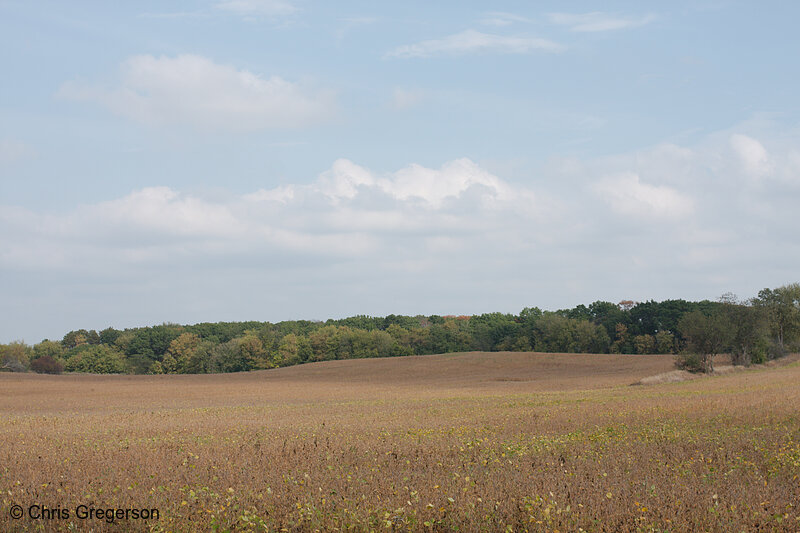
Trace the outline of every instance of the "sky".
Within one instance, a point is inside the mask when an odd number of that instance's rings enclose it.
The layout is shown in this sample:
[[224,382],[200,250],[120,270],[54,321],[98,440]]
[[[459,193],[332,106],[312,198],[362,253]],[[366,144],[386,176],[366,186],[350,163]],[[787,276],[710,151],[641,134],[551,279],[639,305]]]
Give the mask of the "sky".
[[59,339],[70,330],[137,327],[166,322],[320,320],[356,315],[516,313],[531,306],[554,310],[604,300],[715,299],[728,291],[747,299],[762,289],[800,281],[800,81],[799,3],[713,0],[598,2],[455,1],[382,3],[353,1],[271,0],[144,1],[130,2],[0,0],[0,342]]

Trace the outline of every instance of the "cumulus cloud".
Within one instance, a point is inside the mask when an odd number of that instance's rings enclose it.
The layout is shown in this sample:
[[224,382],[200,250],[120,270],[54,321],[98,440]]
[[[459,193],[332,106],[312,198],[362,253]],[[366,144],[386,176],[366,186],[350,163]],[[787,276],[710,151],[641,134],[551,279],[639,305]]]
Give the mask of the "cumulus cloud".
[[240,233],[245,229],[244,225],[231,211],[229,206],[211,203],[199,198],[184,196],[167,187],[150,187],[133,192],[122,198],[84,207],[80,212],[80,219],[85,223],[103,220],[103,232],[116,233],[134,228],[143,232],[176,237],[230,237]]
[[[468,158],[456,159],[437,167],[412,164],[391,172],[378,172],[347,159],[339,159],[312,181],[264,188],[223,198],[190,194],[167,187],[148,187],[112,200],[81,206],[61,215],[34,212],[9,205],[0,210],[0,266],[7,268],[87,268],[87,264],[109,269],[108,261],[116,261],[116,266],[152,261],[176,261],[182,257],[195,257],[201,264],[210,258],[288,258],[295,257],[360,258],[367,264],[414,265],[452,263],[456,257],[431,256],[431,249],[457,251],[460,259],[481,263],[490,250],[519,267],[529,261],[555,260],[574,248],[576,256],[606,257],[592,247],[597,234],[613,234],[622,227],[632,242],[647,243],[649,232],[656,231],[680,257],[700,257],[708,250],[729,249],[731,235],[745,235],[760,227],[789,227],[798,223],[791,207],[797,201],[800,161],[792,142],[769,154],[751,133],[740,131],[715,134],[689,147],[666,142],[644,150],[587,160],[570,159],[542,169],[530,178],[536,188],[505,180]],[[765,164],[772,170],[757,186],[742,192],[752,171],[760,171]],[[513,250],[515,259],[504,255]]]
[[615,212],[625,215],[631,215],[641,218],[677,218],[690,214],[693,209],[693,200],[687,196],[672,188],[661,185],[653,185],[642,182],[639,175],[629,172],[619,175],[605,178],[593,186],[594,190],[608,203]]
[[656,19],[655,15],[650,14],[640,17],[622,17],[600,12],[590,12],[581,14],[559,13],[551,13],[549,16],[550,21],[555,24],[566,26],[572,31],[577,32],[600,32],[617,30],[642,26],[647,24]]
[[757,178],[762,177],[770,172],[771,166],[768,153],[764,146],[756,139],[742,134],[733,134],[730,139],[731,146],[743,165],[746,173],[751,176]]
[[[22,268],[59,268],[73,262],[71,268],[84,269],[87,262],[100,265],[113,258],[122,263],[187,255],[205,257],[232,254],[312,254],[332,257],[381,253],[394,245],[391,239],[423,233],[434,242],[456,243],[463,240],[465,246],[487,238],[487,234],[504,225],[507,219],[537,219],[544,211],[531,191],[505,182],[466,158],[449,162],[436,169],[414,164],[392,173],[377,174],[349,160],[339,159],[312,183],[287,185],[232,197],[224,201],[183,193],[168,187],[147,187],[117,199],[83,206],[63,215],[41,215],[22,209],[3,209],[0,218],[0,226],[16,237],[0,254],[0,264]],[[62,261],[40,261],[55,250]],[[92,262],[102,255],[107,260]]]
[[[208,320],[318,318],[366,313],[466,313],[502,310],[515,312],[529,304],[553,309],[601,299],[711,298],[730,290],[744,295],[791,281],[800,257],[794,243],[800,187],[800,160],[797,133],[770,134],[768,128],[746,125],[707,136],[687,145],[667,141],[642,150],[590,159],[565,159],[534,171],[519,183],[465,157],[436,166],[410,164],[387,173],[342,158],[308,181],[263,188],[245,194],[205,195],[164,187],[148,187],[111,200],[75,207],[63,213],[38,212],[13,205],[0,205],[0,279],[13,302],[27,302],[31,294],[47,294],[48,303],[31,307],[29,322],[45,307],[70,316],[80,301],[87,306],[81,322],[63,329],[132,324],[128,309],[140,311],[135,323],[150,324],[165,320],[185,322]],[[766,164],[771,171],[754,180],[752,172]],[[63,299],[51,305],[51,294],[61,291]],[[87,286],[97,294],[85,296]]]
[[328,119],[334,109],[334,98],[330,92],[312,90],[277,76],[266,78],[248,71],[217,63],[199,55],[179,55],[175,57],[140,55],[129,58],[121,65],[119,85],[109,88],[74,81],[63,84],[58,93],[61,98],[99,103],[116,114],[147,124],[182,124],[208,129],[239,130],[298,127]]
[[427,57],[441,55],[459,55],[473,53],[526,54],[536,51],[553,52],[561,51],[563,47],[557,43],[546,39],[526,36],[505,36],[480,32],[471,29],[439,39],[428,40],[413,44],[400,46],[389,52],[386,56],[404,58]]
[[434,209],[439,208],[449,200],[460,200],[472,190],[476,191],[480,203],[484,208],[505,203],[508,208],[512,203],[530,201],[529,207],[533,208],[533,194],[523,189],[517,189],[483,169],[470,160],[463,158],[446,163],[439,170],[413,164],[392,174],[384,176],[376,176],[368,170],[346,159],[337,160],[331,169],[322,174],[313,189],[321,192],[334,201],[345,199],[353,199],[363,189],[371,189],[395,200]]

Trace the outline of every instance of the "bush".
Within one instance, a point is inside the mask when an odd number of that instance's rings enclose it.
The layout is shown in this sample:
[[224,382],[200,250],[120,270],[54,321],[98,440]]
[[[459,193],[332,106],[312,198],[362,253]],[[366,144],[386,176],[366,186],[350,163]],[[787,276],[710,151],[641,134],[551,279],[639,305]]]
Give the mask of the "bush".
[[48,355],[46,355],[33,360],[30,364],[31,368],[34,372],[46,374],[60,374],[63,372],[64,366],[61,362]]
[[753,348],[750,355],[750,364],[761,364],[766,362],[768,358],[768,351],[769,347],[768,342],[764,341],[762,342],[758,342]]
[[31,349],[26,345],[20,341],[15,341],[5,345],[0,343],[0,370],[4,370],[14,372],[25,372],[28,368]]
[[776,342],[771,342],[768,346],[766,351],[767,355],[767,359],[771,360],[778,359],[784,357],[789,353],[786,347]]
[[703,359],[701,356],[695,353],[684,353],[676,356],[675,359],[675,366],[679,369],[695,373],[701,373],[705,372],[705,367]]
[[14,359],[3,360],[0,366],[0,371],[21,372],[26,372],[26,368],[24,364],[18,360]]

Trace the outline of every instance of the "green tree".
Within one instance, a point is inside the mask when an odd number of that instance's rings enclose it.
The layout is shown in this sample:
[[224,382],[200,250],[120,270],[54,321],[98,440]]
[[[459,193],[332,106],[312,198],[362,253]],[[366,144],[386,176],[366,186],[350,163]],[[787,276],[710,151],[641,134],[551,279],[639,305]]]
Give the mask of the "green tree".
[[659,313],[659,303],[652,301],[636,303],[629,311],[630,321],[630,330],[634,337],[635,343],[635,336],[644,335],[655,335],[661,328]]
[[767,288],[760,291],[754,304],[765,310],[771,333],[777,344],[781,355],[786,354],[786,343],[796,340],[800,331],[800,284],[794,283],[771,290]]
[[695,354],[700,358],[701,370],[707,373],[713,371],[713,356],[723,352],[726,347],[730,345],[732,337],[732,325],[728,316],[720,312],[715,313],[711,315],[707,315],[700,311],[694,311],[683,316],[678,323],[678,328],[686,341],[689,352]]
[[579,353],[608,353],[610,345],[610,340],[606,331],[603,327],[587,320],[577,320],[573,322],[574,334],[575,351]]
[[[178,373],[179,369],[179,364],[173,355],[167,353],[160,362],[161,373],[171,374]],[[151,370],[153,370],[155,366],[151,365]],[[159,363],[159,361],[155,361],[155,363]]]
[[515,339],[513,343],[510,347],[510,351],[521,352],[531,351],[532,349],[530,341],[528,337],[523,335]]
[[211,351],[209,361],[209,372],[235,372],[246,371],[251,369],[247,353],[240,349],[240,344],[237,338],[215,346]]
[[536,323],[537,332],[535,350],[546,352],[593,353],[604,353],[608,351],[610,342],[607,333],[603,327],[586,320],[570,319],[558,313],[546,312]]
[[730,321],[732,330],[730,342],[730,347],[732,362],[736,365],[750,365],[755,357],[758,362],[764,358],[762,353],[754,354],[755,350],[764,343],[768,330],[765,309],[752,305],[752,302],[740,302],[733,298],[723,302],[723,311]]
[[326,325],[310,334],[309,339],[312,348],[314,361],[320,361],[338,359],[340,329],[335,326],[330,326]]
[[161,325],[133,330],[134,335],[127,344],[126,354],[130,356],[137,355],[142,355],[154,360],[160,360],[166,354],[171,342],[183,332],[183,327],[175,324],[163,324]]
[[[469,318],[469,327],[472,332],[473,337],[478,336],[476,348],[486,351],[508,350],[513,346],[516,339],[520,334],[521,327],[523,320],[511,314],[497,313],[487,313]],[[472,342],[468,339],[459,339],[454,334],[453,327],[442,341],[444,345],[439,347],[444,349],[439,352],[454,351],[463,351],[469,349]],[[536,313],[532,310],[522,310],[527,315]],[[453,323],[451,318],[444,324]],[[436,334],[431,327],[432,336]]]
[[370,346],[370,350],[374,353],[376,357],[392,357],[402,355],[407,355],[407,351],[402,348],[388,332],[379,330],[374,330],[369,333],[368,341]]
[[208,358],[210,347],[209,343],[202,341],[199,336],[193,333],[184,332],[171,341],[163,360],[162,369],[168,373],[181,373],[192,374],[205,373],[207,370]]
[[397,324],[390,324],[385,331],[394,339],[397,344],[411,351],[411,336],[409,330]]
[[81,345],[88,344],[88,330],[83,329],[71,331],[65,334],[61,342],[63,347],[67,350],[69,350]]
[[158,361],[153,361],[147,372],[148,374],[152,374],[157,375],[166,373],[164,371],[162,362]]
[[260,338],[250,331],[249,333],[237,339],[239,350],[246,361],[250,369],[266,369],[274,366],[267,353]]
[[300,354],[299,342],[299,338],[295,333],[290,333],[282,338],[277,350],[277,356],[275,357],[275,361],[278,366],[288,366],[298,364],[302,362]]
[[630,336],[628,332],[628,327],[623,323],[617,323],[615,326],[615,340],[611,343],[610,350],[613,353],[630,353],[626,351],[628,345]]
[[650,354],[655,351],[656,343],[655,336],[647,334],[635,336],[633,340],[634,346],[637,354]]
[[68,360],[65,366],[66,371],[93,373],[99,374],[118,373],[123,373],[126,367],[123,353],[107,345],[93,345],[79,351]]
[[63,359],[65,351],[63,345],[59,342],[47,340],[46,339],[41,342],[33,346],[33,354],[32,359],[48,356],[58,361]]
[[655,336],[656,352],[662,354],[674,353],[675,349],[675,340],[674,336],[671,332],[664,330],[660,330]]
[[111,327],[107,327],[109,328],[104,329],[99,332],[99,339],[100,343],[104,344],[113,345],[122,333],[122,332]]
[[659,331],[666,331],[675,334],[678,330],[678,322],[683,315],[698,308],[697,304],[692,302],[680,299],[673,300],[665,300],[659,303],[657,312],[658,316]]
[[135,337],[135,331],[127,329],[119,334],[113,343],[115,347],[124,353],[129,354],[133,352],[128,350],[131,343]]
[[616,338],[617,332],[616,328],[619,323],[627,326],[630,320],[629,312],[625,311],[617,304],[605,301],[595,301],[588,307],[592,322],[600,325],[605,328],[609,338]]

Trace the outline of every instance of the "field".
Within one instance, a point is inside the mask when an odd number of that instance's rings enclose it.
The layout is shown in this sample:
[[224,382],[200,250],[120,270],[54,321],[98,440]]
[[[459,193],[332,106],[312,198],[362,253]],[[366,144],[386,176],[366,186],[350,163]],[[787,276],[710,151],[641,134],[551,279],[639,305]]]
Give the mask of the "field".
[[[631,386],[635,381],[673,369],[671,356],[578,355],[515,353],[470,353],[388,359],[337,361],[240,374],[188,376],[121,376],[0,374],[0,530],[188,531],[192,530],[519,531],[800,531],[800,366],[796,358],[783,364],[683,382]],[[158,509],[158,518],[93,518],[78,517],[87,509]],[[23,518],[11,519],[14,504],[22,507]]]

